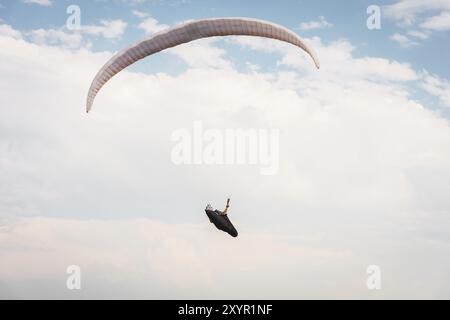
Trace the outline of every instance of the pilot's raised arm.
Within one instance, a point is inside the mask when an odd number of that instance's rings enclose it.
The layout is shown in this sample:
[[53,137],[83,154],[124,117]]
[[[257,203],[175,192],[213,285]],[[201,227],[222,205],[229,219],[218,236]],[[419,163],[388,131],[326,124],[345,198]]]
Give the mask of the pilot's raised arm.
[[230,199],[229,197],[227,200],[226,206],[223,212],[224,215],[226,215],[229,207]]

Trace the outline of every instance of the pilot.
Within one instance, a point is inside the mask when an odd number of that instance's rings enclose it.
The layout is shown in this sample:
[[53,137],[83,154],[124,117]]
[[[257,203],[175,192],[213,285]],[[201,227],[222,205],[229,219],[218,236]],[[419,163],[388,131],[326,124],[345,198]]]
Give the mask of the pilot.
[[[226,216],[227,215],[228,207],[229,209],[230,198],[228,198],[227,201],[226,206],[224,210],[225,211],[214,210],[214,212],[218,215],[222,216]],[[206,210],[210,210],[213,211],[213,209],[211,205],[209,203],[206,208]]]

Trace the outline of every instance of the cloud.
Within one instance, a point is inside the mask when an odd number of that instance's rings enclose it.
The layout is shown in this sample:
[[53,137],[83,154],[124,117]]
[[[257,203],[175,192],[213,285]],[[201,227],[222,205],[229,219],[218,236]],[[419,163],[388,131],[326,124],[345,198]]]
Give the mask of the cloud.
[[429,32],[425,32],[416,30],[411,30],[407,32],[407,34],[413,37],[418,38],[422,40],[428,39],[430,35]]
[[149,16],[149,14],[145,12],[137,10],[132,10],[133,15],[137,16],[139,18],[144,18]]
[[[228,237],[213,230],[207,222],[197,225],[167,224],[148,219],[106,220],[81,221],[77,220],[41,218],[19,219],[7,232],[0,231],[2,265],[0,269],[0,279],[13,289],[18,298],[65,298],[76,297],[78,293],[65,289],[66,267],[75,263],[81,267],[83,297],[95,298],[131,297],[146,298],[206,298],[221,297],[226,298],[284,297],[307,296],[307,289],[317,291],[306,276],[315,268],[326,269],[325,263],[342,259],[354,264],[352,255],[344,251],[330,252],[292,243],[292,240],[301,242],[307,238],[297,237],[291,239],[273,234],[252,233],[244,236],[237,241],[231,241]],[[316,285],[323,283],[331,296],[339,293],[332,290],[333,285],[328,285],[317,276]],[[48,284],[36,291],[31,285],[37,282],[43,282]],[[276,274],[278,281],[267,280],[264,287],[259,286],[260,282]],[[364,270],[361,270],[360,285],[364,286]],[[206,236],[210,241],[204,242]]]
[[427,73],[425,73],[421,87],[428,93],[432,95],[437,97],[442,103],[445,107],[450,107],[450,81],[442,79],[438,76]]
[[390,39],[395,41],[406,48],[420,43],[417,41],[428,39],[433,31],[445,31],[450,29],[450,0],[432,0],[428,1],[412,0],[401,0],[393,4],[389,5],[383,7],[383,14],[388,18],[397,21],[399,26],[407,30],[407,34],[415,38],[415,40],[410,39],[408,36],[398,33],[391,35]]
[[123,34],[127,24],[121,20],[102,20],[100,25],[90,25],[82,27],[80,30],[68,30],[64,27],[57,29],[42,29],[44,28],[21,31],[19,31],[6,24],[0,24],[0,36],[11,37],[16,39],[20,39],[24,38],[39,45],[44,45],[59,46],[68,49],[78,49],[82,47],[88,48],[92,45],[87,39],[83,37],[83,34],[98,36],[101,36],[107,39],[119,39]]
[[[418,42],[415,41],[404,35],[397,33],[396,33],[392,35],[391,34],[390,39],[396,42],[401,46],[405,48],[407,48],[413,46],[418,45]],[[416,35],[418,35],[417,33]]]
[[[450,128],[447,121],[429,106],[420,103],[412,96],[423,77],[407,63],[373,56],[356,57],[354,45],[345,40],[323,43],[319,38],[305,39],[316,49],[323,67],[318,71],[300,49],[277,42],[247,37],[234,38],[237,44],[274,56],[274,63],[266,63],[248,73],[236,69],[227,50],[212,38],[191,45],[209,46],[214,54],[205,54],[203,64],[184,54],[187,49],[202,55],[201,49],[184,46],[162,53],[176,62],[184,58],[189,68],[178,73],[146,73],[128,69],[115,76],[99,93],[92,114],[84,113],[85,96],[93,76],[113,52],[93,52],[87,48],[69,50],[2,35],[0,39],[0,98],[3,107],[0,122],[0,213],[7,221],[0,228],[0,278],[7,297],[74,297],[64,289],[67,264],[82,265],[88,297],[221,298],[312,298],[384,297],[389,298],[440,298],[450,296],[448,273],[449,218],[450,202]],[[200,118],[207,128],[280,128],[280,173],[269,177],[260,175],[258,166],[177,166],[170,161],[172,131],[189,127]],[[241,232],[237,242],[211,228],[202,211],[207,201],[218,207],[230,193],[232,199],[231,218]],[[369,292],[365,287],[367,265],[379,264],[387,278],[381,293]],[[431,74],[428,90],[443,90],[448,82]]]
[[383,14],[387,17],[399,21],[406,26],[414,24],[418,15],[441,10],[450,10],[450,0],[431,0],[427,1],[415,0],[400,0],[393,4],[384,6],[383,9]]
[[180,58],[190,67],[198,68],[207,67],[225,69],[232,69],[232,63],[226,57],[226,51],[213,45],[218,40],[214,39],[203,39],[198,42],[193,42],[185,44],[169,49],[168,53],[172,54]]
[[160,24],[157,20],[151,17],[148,17],[139,24],[138,27],[143,30],[148,34],[153,34],[165,29],[169,27],[169,26],[164,24]]
[[[321,62],[321,69],[325,70],[323,73],[337,81],[344,79],[360,79],[386,81],[408,81],[417,80],[419,77],[408,63],[400,63],[396,61],[390,61],[384,58],[370,57],[357,58],[353,57],[354,46],[348,40],[337,40],[326,46],[317,38],[312,39],[305,39],[309,45],[316,50]],[[284,43],[267,39],[262,39],[251,37],[240,37],[233,40],[237,43],[247,48],[269,53],[274,52],[282,55],[277,64],[296,68],[302,71],[310,71],[312,62],[306,54],[299,54],[299,49]]]
[[127,23],[119,19],[114,20],[101,20],[99,25],[92,25],[82,26],[82,32],[88,34],[92,35],[101,36],[108,39],[117,39],[121,37],[126,29]]
[[[104,220],[84,220],[37,218],[23,218],[15,221],[7,231],[0,230],[0,240],[2,244],[0,274],[0,294],[2,298],[30,299],[73,299],[82,297],[86,299],[245,299],[295,299],[318,298],[332,299],[371,298],[445,298],[446,291],[442,290],[442,279],[447,279],[445,267],[449,263],[448,255],[439,255],[439,251],[443,246],[414,239],[412,243],[418,247],[413,252],[393,251],[406,245],[407,241],[397,236],[398,243],[378,257],[377,262],[381,265],[383,290],[376,292],[366,289],[366,268],[371,261],[364,252],[353,252],[344,248],[327,247],[323,245],[324,235],[316,234],[287,236],[275,233],[249,232],[235,239],[214,230],[208,222],[200,224],[168,224],[148,219]],[[81,268],[81,291],[66,289],[67,267],[75,264]],[[377,245],[385,245],[387,240],[380,238]],[[441,259],[430,258],[430,254],[438,254]],[[415,261],[414,265],[405,268],[408,264]],[[362,235],[361,240],[367,240],[367,236]]]
[[169,28],[169,25],[158,23],[160,22],[156,19],[152,17],[147,13],[141,11],[133,10],[133,14],[138,17],[145,20],[139,23],[138,28],[142,29],[143,30],[148,34],[150,35],[158,32],[167,28]]
[[439,15],[428,18],[423,22],[420,26],[425,29],[440,31],[445,31],[450,29],[450,11],[445,11],[447,12],[441,12]]
[[333,26],[333,24],[326,21],[325,17],[323,16],[319,16],[319,20],[315,21],[304,22],[300,24],[300,30],[307,30],[320,29],[329,28]]
[[16,39],[21,39],[22,37],[22,35],[20,31],[13,29],[10,25],[4,24],[0,24],[0,36],[10,37]]
[[50,0],[22,0],[24,3],[29,4],[35,4],[43,6],[50,6],[52,5],[52,1]]
[[39,44],[54,45],[61,46],[65,48],[75,49],[80,47],[83,39],[81,33],[71,32],[67,32],[62,30],[50,29],[37,29],[26,32],[27,37],[33,42]]

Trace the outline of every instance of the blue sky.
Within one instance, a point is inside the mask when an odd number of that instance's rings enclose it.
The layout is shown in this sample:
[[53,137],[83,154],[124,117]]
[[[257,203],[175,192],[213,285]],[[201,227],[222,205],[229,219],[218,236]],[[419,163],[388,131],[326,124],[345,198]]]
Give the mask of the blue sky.
[[[121,36],[113,39],[105,39],[98,35],[84,36],[91,39],[92,50],[99,51],[105,50],[116,51],[142,38],[146,33],[137,26],[145,19],[137,17],[132,11],[142,12],[155,19],[161,24],[172,25],[184,20],[223,16],[240,16],[255,17],[275,22],[292,29],[305,38],[319,37],[325,44],[346,38],[355,48],[351,55],[355,57],[373,56],[409,63],[416,71],[425,70],[444,79],[450,79],[450,67],[442,61],[443,54],[450,51],[448,25],[434,30],[421,27],[421,23],[438,15],[446,5],[447,1],[436,1],[437,6],[413,5],[414,22],[406,25],[401,21],[409,11],[402,9],[395,11],[395,6],[402,2],[390,1],[348,1],[344,4],[328,1],[284,1],[276,6],[272,1],[261,1],[257,3],[237,1],[197,1],[193,0],[155,1],[62,1],[27,3],[23,1],[3,1],[0,16],[4,22],[19,30],[52,29],[63,29],[67,19],[66,8],[72,4],[79,5],[81,10],[81,23],[85,25],[98,25],[101,20],[122,20],[127,24]],[[273,56],[240,50],[231,44],[220,40],[218,45],[226,48],[236,64],[248,59],[262,66],[271,66],[275,60]],[[145,72],[177,72],[185,66],[172,58],[156,56],[153,63],[140,63],[132,67]],[[374,4],[381,8],[381,30],[369,30],[366,26],[367,14],[365,9]],[[430,101],[430,107],[439,109],[444,115],[449,116],[448,112],[436,99],[419,88],[412,94],[421,101]],[[319,21],[321,16],[331,26],[314,28],[309,30],[301,30],[300,23]],[[406,42],[401,43],[392,39],[393,35],[407,36]],[[407,35],[412,31],[422,32],[424,38]]]
[[[226,1],[162,0],[60,1],[44,0],[0,1],[0,244],[0,297],[79,298],[369,298],[450,298],[450,182],[450,70],[447,58],[450,52],[450,0],[344,1]],[[228,16],[245,16],[272,21],[295,31],[316,51],[322,66],[317,71],[305,53],[296,47],[272,40],[249,37],[230,37],[198,40],[148,57],[116,75],[98,94],[93,111],[86,116],[85,102],[90,83],[99,69],[115,52],[144,37],[185,20]],[[263,176],[255,165],[176,165],[171,158],[173,133],[181,128],[189,131],[197,120],[209,129],[249,128],[280,129],[279,170],[275,175]],[[232,197],[230,216],[240,234],[233,240],[211,228],[202,211],[208,201],[220,209],[228,195]],[[68,264],[79,264],[86,278],[82,292],[67,291],[64,283]],[[373,291],[366,289],[367,266],[378,265],[383,273],[383,290]],[[66,27],[68,5],[77,4],[81,11],[81,29],[73,31]],[[368,5],[379,5],[381,13],[381,30],[369,30],[366,25]]]
[[[145,11],[162,23],[171,25],[184,20],[223,16],[237,16],[256,17],[278,23],[295,30],[304,37],[318,36],[326,42],[342,38],[348,39],[357,47],[356,56],[373,55],[410,63],[417,69],[424,68],[445,78],[450,78],[450,68],[441,62],[442,54],[450,50],[449,32],[435,32],[419,45],[403,48],[388,38],[395,33],[404,33],[408,28],[398,27],[398,21],[382,15],[382,28],[378,30],[369,30],[366,26],[367,15],[366,10],[369,5],[377,4],[381,7],[395,3],[395,1],[346,1],[345,5],[330,1],[283,1],[275,6],[273,1],[260,1],[256,4],[249,1],[198,1],[192,0],[176,1],[67,1],[53,1],[51,6],[24,3],[20,1],[3,1],[0,15],[5,22],[20,30],[44,28],[58,28],[65,25],[67,17],[65,10],[69,4],[78,4],[82,10],[82,24],[96,25],[102,19],[122,19],[129,24],[122,39],[114,43],[104,43],[98,38],[94,43],[94,48],[116,50],[142,37],[142,31],[135,27],[140,19],[132,14],[132,10]],[[304,31],[297,30],[301,22],[317,20],[319,16],[325,17],[334,27]],[[433,15],[426,11],[426,16]]]

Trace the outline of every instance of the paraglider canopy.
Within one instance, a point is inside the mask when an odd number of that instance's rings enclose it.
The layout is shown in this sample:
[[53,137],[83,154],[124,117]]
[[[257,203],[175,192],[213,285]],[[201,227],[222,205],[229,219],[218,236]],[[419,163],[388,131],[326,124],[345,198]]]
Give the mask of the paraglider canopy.
[[163,50],[198,39],[217,36],[242,35],[263,37],[280,40],[294,45],[302,49],[310,55],[316,67],[319,68],[319,61],[313,50],[294,32],[279,25],[266,21],[248,18],[215,18],[187,22],[177,26],[163,30],[128,47],[113,56],[99,71],[92,82],[88,94],[86,104],[86,112],[89,112],[92,107],[95,97],[103,85],[116,74],[128,66],[143,58]]

